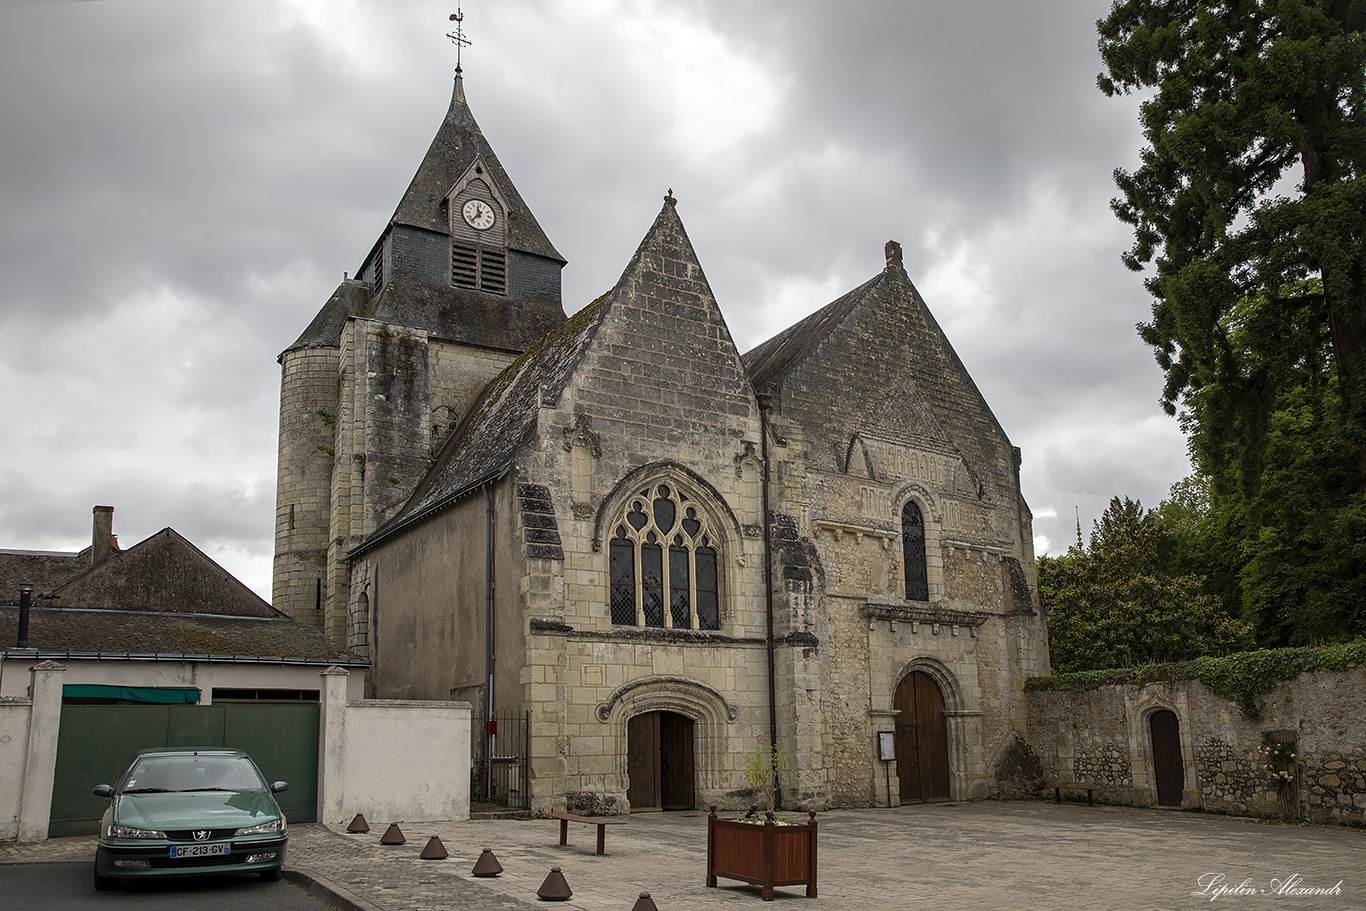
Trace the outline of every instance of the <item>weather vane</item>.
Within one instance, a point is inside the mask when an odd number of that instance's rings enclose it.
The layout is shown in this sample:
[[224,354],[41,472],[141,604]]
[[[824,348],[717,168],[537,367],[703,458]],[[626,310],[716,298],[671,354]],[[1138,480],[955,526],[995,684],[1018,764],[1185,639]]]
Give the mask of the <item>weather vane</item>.
[[447,35],[457,47],[457,62],[456,73],[462,72],[460,64],[461,58],[461,49],[466,46],[470,46],[472,42],[462,32],[463,12],[458,8],[456,13],[450,15],[449,19],[456,23],[455,31],[447,34]]

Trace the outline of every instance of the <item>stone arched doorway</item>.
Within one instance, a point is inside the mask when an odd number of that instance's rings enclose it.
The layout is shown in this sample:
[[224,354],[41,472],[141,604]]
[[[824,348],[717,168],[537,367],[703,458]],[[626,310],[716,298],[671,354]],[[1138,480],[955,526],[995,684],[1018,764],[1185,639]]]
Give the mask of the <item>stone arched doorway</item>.
[[632,812],[656,810],[678,810],[693,809],[695,802],[693,723],[691,718],[670,711],[651,711],[629,718],[627,735],[628,769],[628,799]]
[[914,670],[903,677],[894,694],[893,706],[898,712],[895,727],[896,762],[901,802],[947,800],[951,798],[948,735],[944,695],[935,680],[924,671]]

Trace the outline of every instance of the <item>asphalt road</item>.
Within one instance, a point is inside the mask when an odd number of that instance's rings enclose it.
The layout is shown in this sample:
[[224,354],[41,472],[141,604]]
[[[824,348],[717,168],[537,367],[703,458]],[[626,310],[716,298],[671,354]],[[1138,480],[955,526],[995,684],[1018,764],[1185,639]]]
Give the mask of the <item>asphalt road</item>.
[[0,864],[0,906],[9,911],[76,911],[119,909],[168,909],[195,909],[199,911],[327,911],[333,907],[290,882],[264,883],[250,875],[237,875],[151,880],[124,884],[119,890],[97,893],[92,887],[91,863]]

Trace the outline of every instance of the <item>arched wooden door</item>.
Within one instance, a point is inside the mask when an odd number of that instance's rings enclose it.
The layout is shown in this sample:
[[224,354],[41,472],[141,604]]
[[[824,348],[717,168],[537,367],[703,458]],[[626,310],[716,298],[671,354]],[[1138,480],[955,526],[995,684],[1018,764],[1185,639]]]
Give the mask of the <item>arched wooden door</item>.
[[895,693],[893,707],[899,711],[895,729],[896,760],[901,802],[944,800],[950,799],[947,730],[943,695],[935,681],[927,673],[915,671],[903,678]]
[[694,808],[693,721],[685,716],[661,711],[633,716],[628,723],[628,798],[632,811],[649,810],[678,810]]
[[1181,806],[1184,787],[1184,769],[1180,745],[1179,720],[1173,711],[1162,709],[1151,714],[1149,720],[1158,806]]

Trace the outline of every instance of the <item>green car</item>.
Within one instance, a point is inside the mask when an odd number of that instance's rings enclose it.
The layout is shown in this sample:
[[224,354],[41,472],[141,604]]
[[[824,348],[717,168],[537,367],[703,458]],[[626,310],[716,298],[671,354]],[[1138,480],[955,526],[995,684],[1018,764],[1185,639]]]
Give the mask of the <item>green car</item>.
[[141,751],[114,787],[104,784],[94,787],[95,796],[110,799],[100,825],[93,879],[96,890],[112,889],[123,878],[257,872],[264,881],[279,881],[286,849],[288,825],[272,794],[288,789],[283,780],[267,785],[256,765],[245,752],[221,749],[158,749]]

